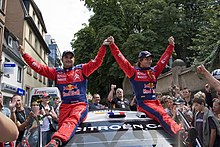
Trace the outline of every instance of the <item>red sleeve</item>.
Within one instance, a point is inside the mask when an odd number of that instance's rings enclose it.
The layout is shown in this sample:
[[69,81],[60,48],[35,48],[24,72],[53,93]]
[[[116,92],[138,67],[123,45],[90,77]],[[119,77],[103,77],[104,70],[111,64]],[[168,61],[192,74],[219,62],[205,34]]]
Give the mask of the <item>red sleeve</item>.
[[94,60],[92,60],[85,64],[83,64],[82,69],[83,74],[87,77],[100,67],[103,61],[104,57],[106,53],[106,48],[103,44],[99,49],[98,53]]
[[56,76],[56,68],[49,68],[48,66],[41,64],[34,60],[31,56],[26,53],[27,54],[25,54],[22,56],[27,64],[36,72],[52,80],[55,80]]
[[161,56],[154,69],[155,71],[155,76],[158,77],[161,73],[169,61],[170,58],[174,49],[174,46],[170,44],[166,49],[162,56]]
[[110,47],[112,54],[116,60],[120,67],[124,72],[128,78],[130,78],[134,75],[135,71],[133,65],[132,67],[128,60],[124,57],[116,45],[116,43],[115,45],[114,43],[110,45]]

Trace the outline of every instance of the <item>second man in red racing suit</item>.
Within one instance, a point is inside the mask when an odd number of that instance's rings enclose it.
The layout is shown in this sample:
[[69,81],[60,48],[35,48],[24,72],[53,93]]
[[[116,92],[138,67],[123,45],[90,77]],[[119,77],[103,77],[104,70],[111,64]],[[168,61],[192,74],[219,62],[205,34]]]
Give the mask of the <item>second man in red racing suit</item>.
[[151,67],[153,56],[150,52],[146,51],[141,51],[139,54],[139,61],[138,66],[132,66],[129,62],[122,54],[114,42],[114,38],[110,36],[107,40],[110,42],[110,46],[111,52],[114,57],[122,70],[123,70],[126,75],[130,80],[132,87],[133,90],[137,100],[138,107],[138,111],[144,112],[148,116],[152,118],[161,124],[161,125],[170,135],[174,136],[178,132],[183,129],[169,116],[160,103],[156,98],[156,92],[155,94],[157,78],[161,73],[168,62],[170,57],[172,54],[174,47],[174,41],[173,37],[169,37],[169,45],[157,63],[155,67]]
[[100,48],[97,55],[94,60],[92,60],[85,64],[80,64],[73,67],[74,61],[74,55],[73,51],[64,51],[62,56],[63,68],[51,68],[45,65],[43,65],[37,62],[29,55],[24,51],[24,47],[22,46],[19,47],[19,50],[27,64],[35,71],[40,74],[52,80],[55,80],[56,84],[60,91],[61,95],[62,103],[60,107],[60,112],[58,126],[58,131],[54,133],[52,139],[48,145],[49,146],[59,146],[66,143],[74,134],[79,124],[86,118],[88,111],[88,105],[86,97],[87,83],[87,77],[91,74],[101,66],[104,57],[106,53],[106,47],[103,45],[108,45],[108,42],[104,41],[102,46]]

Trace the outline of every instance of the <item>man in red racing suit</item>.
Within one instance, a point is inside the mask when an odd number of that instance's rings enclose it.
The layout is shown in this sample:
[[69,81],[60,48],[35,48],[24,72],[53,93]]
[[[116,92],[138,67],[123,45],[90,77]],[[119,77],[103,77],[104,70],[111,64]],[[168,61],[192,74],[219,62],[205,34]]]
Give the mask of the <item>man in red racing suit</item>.
[[58,131],[53,134],[52,140],[45,146],[60,146],[65,143],[74,135],[77,128],[80,123],[86,118],[88,111],[88,105],[86,97],[87,82],[86,78],[101,66],[104,57],[106,52],[106,48],[105,45],[110,45],[104,41],[102,45],[99,49],[98,53],[94,60],[92,60],[87,63],[73,66],[74,62],[74,51],[64,51],[62,55],[63,68],[51,68],[45,65],[43,65],[37,62],[29,55],[24,51],[24,46],[19,46],[19,50],[22,56],[26,62],[33,70],[42,75],[52,80],[55,80],[56,84],[60,91],[61,95],[62,103],[60,107],[60,112],[58,126]]
[[129,62],[122,54],[114,42],[114,38],[112,36],[107,39],[110,43],[110,47],[112,55],[113,55],[120,67],[124,72],[126,75],[130,80],[132,87],[133,90],[137,100],[138,107],[138,111],[144,112],[145,114],[160,123],[163,128],[171,135],[174,136],[178,132],[183,129],[169,116],[160,103],[156,98],[156,92],[155,94],[157,78],[160,74],[168,62],[170,57],[172,54],[174,47],[174,38],[172,37],[169,38],[169,45],[166,50],[163,54],[160,59],[154,67],[151,67],[152,60],[154,56],[149,52],[147,51],[141,51],[139,54],[139,59],[138,66],[132,66]]

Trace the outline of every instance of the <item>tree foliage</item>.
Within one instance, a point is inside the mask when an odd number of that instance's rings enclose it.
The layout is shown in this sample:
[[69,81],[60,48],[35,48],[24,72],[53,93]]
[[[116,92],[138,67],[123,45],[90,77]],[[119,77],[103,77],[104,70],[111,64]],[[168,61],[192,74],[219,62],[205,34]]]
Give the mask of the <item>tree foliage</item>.
[[[137,61],[137,55],[142,50],[147,50],[151,52],[155,55],[154,63],[156,62],[164,51],[168,43],[167,40],[170,36],[174,36],[175,40],[175,54],[174,59],[179,58],[184,60],[188,57],[192,62],[193,60],[204,61],[211,52],[219,39],[220,33],[219,23],[220,10],[219,1],[209,0],[130,0],[84,0],[86,7],[95,13],[89,20],[89,24],[84,26],[80,31],[75,34],[72,45],[76,52],[76,63],[83,63],[87,62],[96,56],[98,49],[105,38],[112,35],[115,39],[116,43],[125,57],[134,65]],[[101,94],[107,95],[108,89],[110,84],[113,83],[120,85],[125,75],[119,67],[108,48],[102,65],[96,72],[89,77],[89,85],[88,89],[93,93],[97,92]]]

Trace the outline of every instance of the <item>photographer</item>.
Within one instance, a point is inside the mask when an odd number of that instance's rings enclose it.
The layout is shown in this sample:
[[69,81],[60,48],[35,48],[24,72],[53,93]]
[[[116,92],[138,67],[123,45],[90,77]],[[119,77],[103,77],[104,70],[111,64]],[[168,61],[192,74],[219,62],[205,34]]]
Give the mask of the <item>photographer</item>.
[[52,106],[49,105],[50,95],[46,93],[44,93],[42,97],[42,103],[40,105],[40,114],[43,115],[43,121],[41,126],[42,136],[42,145],[44,146],[51,140],[52,136],[53,135],[55,131],[54,128],[51,128],[53,121],[53,120],[57,120],[57,116]]

